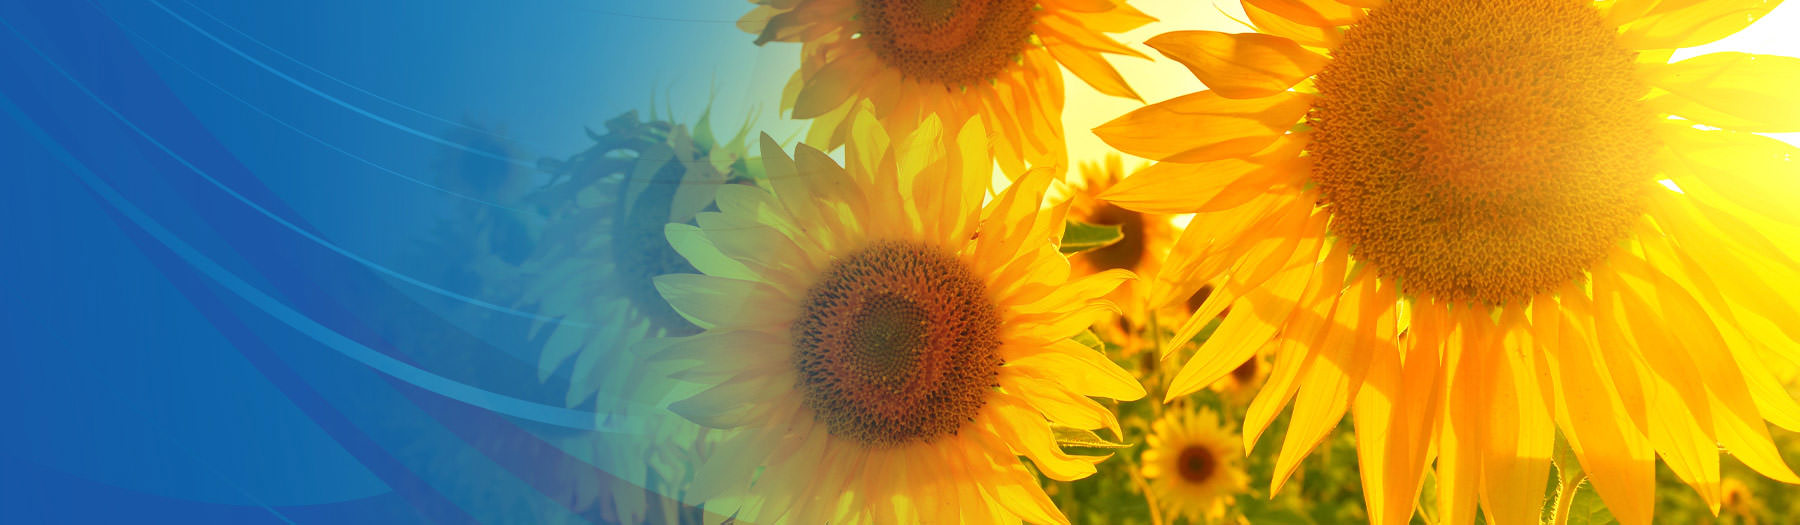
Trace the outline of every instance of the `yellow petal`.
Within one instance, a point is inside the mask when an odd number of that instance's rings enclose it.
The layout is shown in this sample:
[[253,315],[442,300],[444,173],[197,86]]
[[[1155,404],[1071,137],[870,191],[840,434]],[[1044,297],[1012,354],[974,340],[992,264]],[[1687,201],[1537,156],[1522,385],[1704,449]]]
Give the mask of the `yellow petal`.
[[840,57],[827,64],[816,73],[807,79],[797,98],[792,117],[796,119],[806,119],[818,117],[842,106],[875,73],[879,63],[866,56],[850,55]]
[[1448,340],[1445,351],[1446,381],[1444,385],[1443,413],[1437,443],[1438,447],[1437,462],[1438,515],[1446,524],[1467,525],[1475,519],[1482,454],[1481,441],[1487,425],[1495,422],[1491,415],[1481,411],[1485,385],[1492,371],[1483,366],[1489,354],[1502,351],[1490,342],[1492,328],[1484,313],[1464,310]]
[[1270,96],[1284,91],[1321,70],[1328,61],[1325,57],[1309,51],[1287,38],[1256,33],[1231,34],[1209,31],[1177,31],[1156,36],[1145,44],[1188,67],[1197,78],[1219,95],[1228,98],[1252,98]]
[[1006,360],[1006,367],[1016,369],[1023,374],[1060,383],[1068,389],[1081,395],[1126,401],[1137,400],[1146,394],[1142,385],[1132,376],[1100,352],[1071,340],[1063,339],[1047,345],[1020,348],[1016,346],[1003,347],[1001,351]]
[[1491,371],[1491,375],[1476,374],[1483,383],[1481,406],[1485,427],[1478,438],[1483,454],[1481,458],[1481,504],[1491,523],[1533,523],[1539,519],[1554,440],[1554,424],[1538,393],[1535,374],[1523,353],[1535,351],[1524,330],[1524,309],[1514,308],[1503,314],[1501,330],[1507,330],[1505,345],[1480,353],[1482,369]]
[[[1781,3],[1768,0],[1708,0],[1684,2],[1690,5],[1672,9],[1660,4],[1648,14],[1627,22],[1621,27],[1620,44],[1628,49],[1660,49],[1692,47],[1713,42],[1744,29]],[[1676,2],[1661,2],[1665,4],[1679,4]]]
[[[1423,475],[1442,400],[1440,384],[1442,380],[1437,349],[1428,345],[1409,352],[1403,365],[1398,347],[1377,347],[1371,353],[1371,363],[1363,385],[1354,400],[1354,417],[1360,473],[1370,522],[1379,525],[1405,525],[1414,513],[1414,503],[1423,480]],[[1410,336],[1424,344],[1440,338],[1429,321],[1421,325],[1415,319],[1415,332]]]
[[1034,476],[1024,469],[1013,453],[997,437],[980,430],[971,433],[972,440],[980,444],[982,448],[966,447],[969,468],[987,482],[978,483],[984,495],[1019,517],[1033,523],[1069,525],[1069,520],[1049,499]]
[[996,393],[989,396],[983,416],[989,428],[999,437],[1031,459],[1033,463],[1046,477],[1061,481],[1070,481],[1086,477],[1096,471],[1094,464],[1103,458],[1070,455],[1063,451],[1056,443],[1047,420],[1014,396]]
[[[1267,262],[1282,261],[1286,263],[1263,266],[1273,268],[1274,275],[1252,280],[1238,304],[1196,354],[1181,370],[1171,382],[1166,399],[1173,399],[1199,390],[1212,384],[1253,355],[1254,351],[1272,338],[1294,309],[1303,288],[1314,273],[1313,263],[1318,258],[1319,238],[1310,234],[1303,238],[1297,238],[1294,243],[1285,245],[1289,256],[1265,258]],[[1195,334],[1184,332],[1176,334],[1176,341],[1184,342]],[[1268,285],[1259,286],[1265,279]],[[1273,253],[1284,253],[1279,248]]]
[[1109,95],[1142,101],[1140,96],[1130,87],[1124,78],[1098,51],[1078,46],[1065,44],[1058,41],[1046,42],[1045,47],[1057,61],[1072,73],[1099,92]]
[[[1561,412],[1567,414],[1564,432],[1598,493],[1620,522],[1627,525],[1646,525],[1650,523],[1654,500],[1654,460],[1648,437],[1638,431],[1619,396],[1613,380],[1600,366],[1598,352],[1584,327],[1578,326],[1583,316],[1565,307],[1562,323],[1558,330],[1561,340],[1548,360]],[[1567,307],[1580,302],[1579,291],[1564,291],[1563,305]]]
[[1341,28],[1333,26],[1322,27],[1303,24],[1299,23],[1256,5],[1252,0],[1242,0],[1241,5],[1249,19],[1260,32],[1289,39],[1301,45],[1319,48],[1333,48],[1341,42],[1343,33]]
[[[1311,106],[1312,95],[1286,92],[1269,97],[1254,99],[1227,99],[1211,91],[1201,91],[1141,108],[1100,126],[1093,131],[1103,140],[1124,152],[1151,159],[1178,162],[1199,162],[1249,154],[1263,149],[1296,123]],[[1206,130],[1206,133],[1171,133],[1171,130]]]
[[1330,0],[1244,0],[1245,5],[1253,5],[1298,23],[1318,27],[1329,27],[1353,24],[1363,16],[1363,10]]
[[1714,192],[1729,202],[1745,209],[1788,224],[1800,224],[1800,210],[1791,204],[1800,196],[1800,149],[1778,140],[1755,134],[1720,130],[1709,131],[1670,126],[1660,135],[1673,154],[1665,169],[1674,181],[1685,191]]
[[1157,163],[1140,170],[1104,191],[1099,197],[1126,209],[1142,213],[1177,214],[1222,211],[1242,206],[1245,195],[1257,195],[1285,188],[1290,190],[1298,188],[1310,176],[1311,159],[1299,155],[1299,147],[1304,145],[1304,141],[1288,140],[1293,148],[1275,148],[1271,154],[1244,159],[1230,158],[1194,164],[1170,162]]
[[669,274],[654,277],[654,286],[674,309],[696,325],[704,329],[722,328],[782,326],[794,318],[796,305],[768,286],[755,282],[693,274]]
[[1800,58],[1732,52],[1720,52],[1701,56],[1675,63],[1644,68],[1646,81],[1668,92],[1653,96],[1645,101],[1651,109],[1721,128],[1758,132],[1785,132],[1800,131],[1800,91],[1791,88],[1800,83]]

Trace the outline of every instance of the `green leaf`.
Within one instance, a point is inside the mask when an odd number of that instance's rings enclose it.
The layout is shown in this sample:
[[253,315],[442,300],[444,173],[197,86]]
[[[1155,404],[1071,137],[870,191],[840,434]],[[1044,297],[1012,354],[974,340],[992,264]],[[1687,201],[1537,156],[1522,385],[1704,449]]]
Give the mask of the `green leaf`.
[[1557,473],[1560,481],[1566,484],[1573,483],[1584,478],[1585,474],[1572,448],[1560,432],[1556,434],[1553,456],[1553,462],[1557,468]]
[[1123,238],[1123,233],[1118,225],[1096,225],[1073,220],[1067,220],[1060,250],[1065,254],[1072,254],[1102,248],[1115,243]]
[[1575,486],[1574,500],[1571,505],[1566,525],[1613,525],[1619,523],[1606,507],[1600,496],[1584,481],[1580,484]]
[[1098,352],[1104,352],[1105,348],[1105,343],[1091,330],[1085,330],[1071,339]]
[[1109,455],[1111,450],[1130,448],[1131,444],[1112,441],[1102,437],[1090,430],[1055,424],[1051,424],[1051,428],[1057,444],[1067,452],[1083,455]]

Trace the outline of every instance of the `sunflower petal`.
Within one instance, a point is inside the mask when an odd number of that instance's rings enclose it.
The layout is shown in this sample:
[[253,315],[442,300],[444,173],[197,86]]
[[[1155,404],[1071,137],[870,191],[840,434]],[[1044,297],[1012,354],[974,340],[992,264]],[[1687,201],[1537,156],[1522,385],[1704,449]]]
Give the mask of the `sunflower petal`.
[[808,119],[818,117],[842,106],[876,72],[877,62],[865,56],[843,56],[829,63],[807,79],[796,100],[792,115],[796,119]]
[[[1619,44],[1628,49],[1663,49],[1693,47],[1712,42],[1738,32],[1764,16],[1782,2],[1765,0],[1708,0],[1680,2],[1687,4],[1671,10],[1667,5],[1658,5],[1643,15],[1631,20],[1614,20],[1622,22]],[[1677,4],[1677,2],[1662,2],[1662,4]]]
[[[1648,437],[1638,431],[1618,394],[1613,378],[1603,369],[1595,345],[1579,323],[1585,316],[1565,307],[1558,331],[1561,339],[1554,347],[1549,359],[1551,375],[1555,384],[1558,412],[1566,415],[1564,431],[1595,488],[1620,522],[1627,525],[1649,524],[1654,503],[1654,459]],[[1565,290],[1564,307],[1583,299],[1575,296],[1582,292]],[[1635,371],[1613,371],[1615,375]]]
[[1492,370],[1492,375],[1484,378],[1484,388],[1481,402],[1487,425],[1479,437],[1483,454],[1481,461],[1481,504],[1491,523],[1531,523],[1539,519],[1554,440],[1554,424],[1538,393],[1537,378],[1523,352],[1534,351],[1524,329],[1524,312],[1520,307],[1506,310],[1502,317],[1502,329],[1506,331],[1507,342],[1492,352],[1483,352],[1484,370]]
[[1645,68],[1646,80],[1668,93],[1653,96],[1645,102],[1656,111],[1678,115],[1691,120],[1723,128],[1757,132],[1800,132],[1800,91],[1791,88],[1800,82],[1800,58],[1732,52],[1722,52],[1700,56],[1672,64]]
[[1245,5],[1254,5],[1260,8],[1301,24],[1318,27],[1330,27],[1348,25],[1358,21],[1364,14],[1361,9],[1342,4],[1332,0],[1244,0]]
[[1123,76],[1098,51],[1080,46],[1065,44],[1058,41],[1045,43],[1045,47],[1055,59],[1070,72],[1096,90],[1104,94],[1136,100],[1143,100],[1136,91],[1131,88]]
[[1221,96],[1234,99],[1264,97],[1283,92],[1322,69],[1329,62],[1325,57],[1307,50],[1290,39],[1257,33],[1230,34],[1210,31],[1177,31],[1156,36],[1145,44],[1188,67],[1199,80]]
[[[1199,162],[1255,153],[1274,141],[1297,122],[1311,106],[1312,95],[1288,92],[1257,99],[1229,99],[1211,91],[1201,91],[1138,109],[1094,129],[1102,140],[1124,152],[1151,159],[1176,162]],[[1203,134],[1169,133],[1173,129],[1204,129],[1209,131]]]

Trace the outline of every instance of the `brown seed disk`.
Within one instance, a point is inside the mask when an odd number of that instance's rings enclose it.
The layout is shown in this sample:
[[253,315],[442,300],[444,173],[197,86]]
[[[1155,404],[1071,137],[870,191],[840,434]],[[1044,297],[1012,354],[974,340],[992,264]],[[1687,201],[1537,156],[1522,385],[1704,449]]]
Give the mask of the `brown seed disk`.
[[1406,293],[1492,305],[1520,301],[1578,279],[1624,237],[1642,213],[1646,192],[1654,186],[1654,116],[1638,101],[1648,90],[1635,74],[1634,54],[1616,44],[1616,34],[1590,2],[1579,0],[1394,0],[1351,28],[1316,82],[1319,94],[1308,120],[1313,129],[1313,179],[1332,214],[1331,231],[1349,244],[1353,255],[1400,283]]
[[871,50],[887,65],[912,78],[954,86],[976,84],[996,77],[1022,53],[1028,43],[1035,17],[1035,0],[858,0],[858,19],[862,21],[861,38],[866,39]]
[[1177,471],[1181,478],[1190,483],[1204,483],[1212,477],[1217,467],[1219,457],[1215,457],[1213,451],[1205,447],[1197,445],[1189,445],[1181,450],[1177,458]]
[[811,288],[791,332],[795,346],[794,363],[807,404],[833,435],[877,448],[952,436],[984,408],[988,394],[998,386],[1000,314],[981,280],[953,254],[935,246],[913,242],[879,242],[836,261]]

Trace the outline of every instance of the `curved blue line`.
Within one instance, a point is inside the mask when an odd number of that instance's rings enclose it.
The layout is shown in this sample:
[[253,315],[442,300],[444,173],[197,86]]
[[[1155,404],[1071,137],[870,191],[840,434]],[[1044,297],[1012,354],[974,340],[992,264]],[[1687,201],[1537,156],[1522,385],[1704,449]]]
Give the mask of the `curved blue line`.
[[[27,117],[10,98],[0,94],[0,107],[32,135],[54,156],[74,173],[80,181],[122,214],[189,264],[241,298],[292,328],[341,353],[380,372],[440,395],[494,412],[537,422],[578,429],[610,431],[629,431],[641,426],[625,424],[636,418],[614,414],[603,426],[596,413],[541,404],[492,392],[440,376],[401,361],[357,342],[319,323],[246,282],[196,250],[139,209],[101,179]],[[0,20],[11,31],[13,26]]]
[[[478,127],[447,119],[382,96],[332,75],[282,51],[237,28],[188,0],[182,0],[182,3],[194,11],[252,43],[296,65],[357,92],[383,102],[439,122],[499,139],[518,140],[500,135]],[[544,147],[540,144],[526,142],[538,147]]]
[[380,116],[335,97],[288,75],[233,46],[188,20],[156,0],[146,0],[190,28],[235,54],[270,73],[322,98],[376,121],[405,132],[443,145],[455,148],[477,155],[531,169],[535,169],[536,165],[532,163],[497,155],[465,146],[428,133],[423,132]]
[[489,310],[549,323],[583,327],[589,327],[588,323],[544,316],[536,313],[520,311],[459,294],[419,280],[359,256],[294,224],[261,206],[216,179],[153,137],[98,96],[29,40],[5,19],[0,18],[0,23],[29,49],[74,87],[146,141],[153,145],[171,158],[235,199],[288,229],[342,256],[386,275],[429,291]]
[[531,215],[530,211],[511,207],[477,197],[457,192],[399,172],[376,163],[328,142],[285,121],[217,84],[134,30],[90,0],[90,4],[129,35],[212,88],[276,123],[319,144],[371,167],[399,178],[452,196],[495,208],[522,214]]

